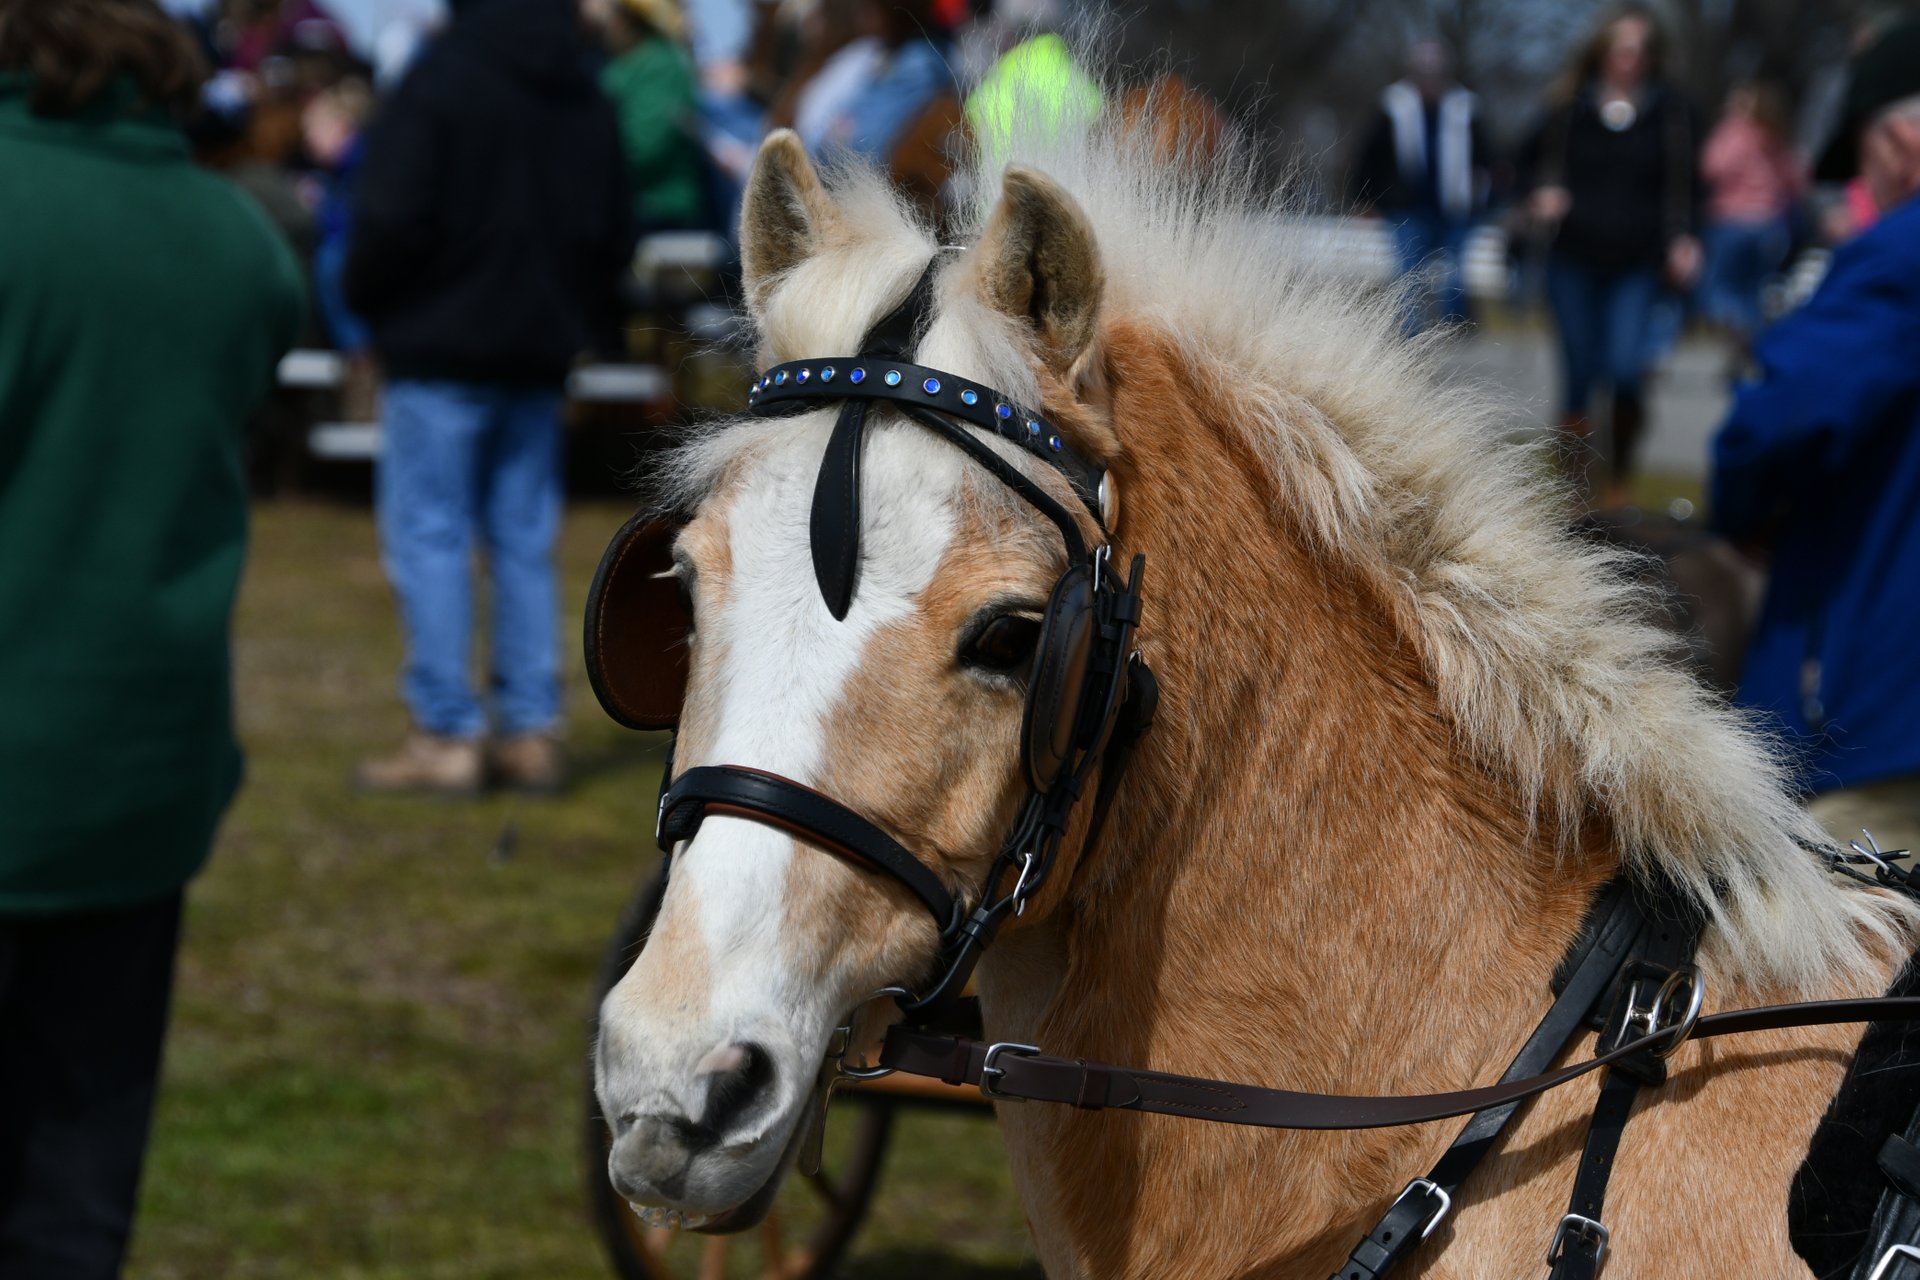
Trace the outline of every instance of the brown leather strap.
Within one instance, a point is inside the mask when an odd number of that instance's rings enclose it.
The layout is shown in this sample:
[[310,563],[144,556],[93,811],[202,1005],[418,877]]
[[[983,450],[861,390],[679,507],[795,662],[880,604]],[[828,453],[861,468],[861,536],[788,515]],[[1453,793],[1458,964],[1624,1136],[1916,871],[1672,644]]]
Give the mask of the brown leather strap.
[[[1348,1096],[1280,1090],[1031,1053],[1022,1046],[993,1046],[956,1036],[930,1033],[896,1025],[888,1033],[879,1062],[902,1073],[980,1085],[989,1054],[993,1057],[985,1093],[1010,1099],[1058,1102],[1089,1109],[1107,1107],[1265,1127],[1318,1130],[1341,1130],[1409,1125],[1464,1115],[1532,1097],[1633,1055],[1664,1046],[1674,1036],[1671,1029],[1633,1040],[1595,1058],[1523,1080],[1455,1092],[1401,1096]],[[1880,1021],[1920,1021],[1920,997],[1879,997],[1764,1006],[1701,1017],[1688,1038],[1701,1039],[1784,1028]]]

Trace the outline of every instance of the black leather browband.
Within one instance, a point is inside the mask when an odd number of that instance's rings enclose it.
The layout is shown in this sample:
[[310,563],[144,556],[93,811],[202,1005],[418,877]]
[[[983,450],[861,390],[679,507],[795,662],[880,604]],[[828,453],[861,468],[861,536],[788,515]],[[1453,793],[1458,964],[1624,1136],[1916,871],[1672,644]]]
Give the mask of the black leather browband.
[[945,414],[993,432],[1055,468],[1068,482],[1079,499],[1104,528],[1100,489],[1105,470],[1075,454],[1060,431],[1041,415],[1002,398],[998,392],[941,371],[902,361],[855,356],[790,362],[772,367],[749,390],[749,410],[761,414],[779,414],[819,407],[820,402],[855,399],[890,402]]

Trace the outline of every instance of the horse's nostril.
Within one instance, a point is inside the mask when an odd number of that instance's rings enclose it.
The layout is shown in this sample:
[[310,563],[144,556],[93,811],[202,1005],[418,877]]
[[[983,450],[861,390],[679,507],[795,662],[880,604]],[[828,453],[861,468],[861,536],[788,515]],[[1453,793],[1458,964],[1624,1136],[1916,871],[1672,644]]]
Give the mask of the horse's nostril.
[[698,1127],[717,1138],[735,1128],[772,1092],[776,1074],[772,1055],[760,1045],[748,1042],[726,1046],[708,1055],[701,1065],[713,1064],[717,1069],[711,1071],[704,1113]]

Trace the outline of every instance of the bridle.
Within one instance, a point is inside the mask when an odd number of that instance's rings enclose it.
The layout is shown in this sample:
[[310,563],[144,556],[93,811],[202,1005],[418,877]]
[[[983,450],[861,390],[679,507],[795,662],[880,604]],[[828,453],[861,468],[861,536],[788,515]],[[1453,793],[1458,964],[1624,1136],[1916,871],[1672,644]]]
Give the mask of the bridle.
[[[932,1028],[954,1009],[982,952],[1050,877],[1077,804],[1099,774],[1085,844],[1095,841],[1136,743],[1151,725],[1159,688],[1131,640],[1140,618],[1143,556],[1134,555],[1124,581],[1111,567],[1111,542],[1089,545],[1075,513],[975,432],[991,435],[1058,473],[1104,537],[1113,514],[1114,477],[1078,454],[1040,412],[986,386],[907,359],[929,316],[937,254],[902,301],[873,327],[855,355],[787,362],[770,368],[751,385],[747,411],[772,418],[838,404],[835,424],[816,481],[809,523],[813,567],[825,604],[836,620],[847,617],[859,580],[860,466],[869,408],[879,403],[958,448],[1058,529],[1068,564],[1052,590],[1036,645],[1020,740],[1027,793],[982,883],[960,893],[875,823],[832,797],[780,774],[727,763],[664,771],[656,837],[667,859],[712,815],[741,818],[779,829],[905,888],[939,927],[938,976],[924,993],[888,988],[903,1017],[888,1030],[876,1068],[844,1064],[853,1020],[835,1034],[818,1099],[821,1108],[834,1079],[900,1072],[976,1086],[991,1099],[1051,1101],[1087,1110],[1122,1109],[1265,1127],[1330,1130],[1406,1125],[1472,1116],[1435,1167],[1404,1189],[1331,1280],[1379,1280],[1411,1255],[1450,1212],[1455,1194],[1528,1098],[1607,1069],[1567,1211],[1547,1250],[1552,1280],[1593,1280],[1610,1246],[1601,1211],[1613,1158],[1638,1091],[1664,1083],[1666,1060],[1684,1041],[1781,1028],[1920,1018],[1920,998],[1883,997],[1780,1005],[1702,1015],[1705,985],[1693,963],[1704,918],[1683,892],[1617,879],[1602,892],[1554,978],[1554,1003],[1495,1085],[1449,1093],[1357,1098],[1282,1090],[1050,1056],[1032,1044],[982,1042]],[[588,678],[609,715],[632,728],[675,729],[686,678],[686,614],[666,580],[674,525],[638,516],[614,537],[590,590],[585,631]],[[1821,848],[1832,870],[1920,897],[1920,878],[1892,866],[1888,856],[1856,846],[1856,855]],[[1550,1065],[1587,1029],[1599,1032],[1595,1057],[1553,1070]]]
[[[774,418],[837,404],[838,413],[815,484],[809,524],[812,562],[824,602],[836,620],[849,613],[859,575],[860,471],[869,409],[881,404],[956,447],[1054,525],[1067,559],[1045,605],[1029,677],[1020,737],[1026,795],[983,881],[971,894],[957,894],[921,860],[854,809],[792,778],[735,764],[701,765],[675,775],[669,758],[655,833],[665,855],[693,838],[708,815],[738,817],[775,827],[901,885],[931,914],[940,932],[937,978],[925,993],[899,1001],[908,1016],[930,1013],[958,997],[985,947],[1048,881],[1078,803],[1099,773],[1087,840],[1096,836],[1134,746],[1151,723],[1158,687],[1132,640],[1140,615],[1143,556],[1135,555],[1124,580],[1111,564],[1111,543],[1104,540],[1115,505],[1115,478],[1073,449],[1042,412],[979,382],[911,362],[907,357],[930,317],[937,253],[904,298],[870,330],[856,355],[790,362],[769,368],[750,388],[748,412]],[[674,611],[660,578],[672,527],[638,516],[613,540],[588,595],[586,654],[590,682],[611,716],[635,728],[675,728],[685,678],[684,615],[663,625],[661,615]],[[975,432],[983,431],[1056,472],[1104,538],[1091,547],[1073,511]],[[624,647],[629,635],[645,636],[634,651]]]

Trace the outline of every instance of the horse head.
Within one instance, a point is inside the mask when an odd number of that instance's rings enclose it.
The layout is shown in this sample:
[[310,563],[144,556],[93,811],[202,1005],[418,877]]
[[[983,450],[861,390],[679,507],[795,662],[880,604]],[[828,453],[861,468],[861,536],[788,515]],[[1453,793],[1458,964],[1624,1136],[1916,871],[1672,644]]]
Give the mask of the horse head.
[[[883,190],[854,179],[830,193],[789,132],[764,144],[745,194],[741,243],[746,296],[761,337],[762,368],[850,352],[918,287],[924,302],[900,361],[939,370],[975,395],[1033,407],[1007,416],[1015,429],[1045,414],[1045,435],[960,426],[974,446],[922,430],[894,405],[873,402],[836,520],[851,521],[852,577],[836,591],[821,563],[823,469],[840,422],[828,401],[707,434],[679,454],[674,481],[689,515],[672,539],[670,571],[691,618],[674,773],[715,766],[773,775],[830,798],[904,849],[936,884],[925,891],[825,849],[804,823],[773,822],[715,803],[673,852],[673,871],[650,942],[601,1008],[596,1087],[614,1136],[609,1176],[628,1200],[713,1231],[744,1228],[758,1219],[796,1155],[825,1052],[843,1018],[883,988],[926,983],[960,919],[993,891],[1008,831],[1035,802],[1032,683],[1046,677],[1050,617],[1076,554],[1107,543],[1100,516],[1115,509],[1111,488],[1090,500],[1048,450],[1101,467],[1117,452],[1110,428],[1075,390],[1093,336],[1104,279],[1090,226],[1068,196],[1037,172],[1008,170],[998,206],[974,246],[952,257],[888,208]],[[1084,804],[1063,833],[1050,883],[1033,898],[1036,919],[1067,880],[1086,821]],[[852,363],[809,366],[798,379],[854,378]],[[945,893],[955,905],[948,920],[927,908]]]

